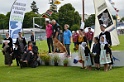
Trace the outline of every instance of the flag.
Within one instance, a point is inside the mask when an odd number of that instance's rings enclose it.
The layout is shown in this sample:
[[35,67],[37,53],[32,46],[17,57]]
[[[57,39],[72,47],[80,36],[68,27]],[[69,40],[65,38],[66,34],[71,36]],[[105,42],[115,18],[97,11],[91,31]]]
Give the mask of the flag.
[[95,10],[96,11],[95,14],[95,28],[94,37],[100,36],[99,35],[101,32],[100,26],[101,24],[105,24],[107,27],[105,30],[110,32],[111,36],[112,44],[112,46],[118,45],[121,43],[119,41],[117,32],[115,23],[113,19],[110,11],[108,5],[107,5],[105,0],[94,0]]
[[21,32],[22,30],[22,26],[25,13],[26,9],[27,2],[26,4],[27,0],[16,0],[13,4],[11,10],[10,18],[9,23],[9,33],[10,37],[14,40],[12,41],[15,42],[17,37],[18,37],[18,32]]
[[111,0],[109,0],[109,1],[114,9],[118,14],[119,10],[114,6],[116,4]]

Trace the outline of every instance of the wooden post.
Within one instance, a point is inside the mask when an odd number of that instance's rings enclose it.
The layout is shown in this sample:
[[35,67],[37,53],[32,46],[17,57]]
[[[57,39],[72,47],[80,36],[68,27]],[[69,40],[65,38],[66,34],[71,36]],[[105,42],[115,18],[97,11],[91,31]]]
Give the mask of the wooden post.
[[82,20],[84,23],[84,0],[82,0]]

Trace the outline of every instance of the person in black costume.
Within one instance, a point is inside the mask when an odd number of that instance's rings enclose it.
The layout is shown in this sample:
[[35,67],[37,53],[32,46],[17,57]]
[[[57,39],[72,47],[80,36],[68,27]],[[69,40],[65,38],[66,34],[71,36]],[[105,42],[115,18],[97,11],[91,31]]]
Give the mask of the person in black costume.
[[23,54],[25,46],[26,46],[26,41],[24,37],[23,37],[21,32],[18,33],[19,36],[16,41],[16,44],[19,46],[21,55]]
[[6,33],[6,38],[5,38],[2,46],[3,50],[2,49],[3,53],[4,57],[5,55],[5,65],[11,66],[12,62],[12,55],[11,55],[13,48],[13,44],[12,39],[13,38],[9,37],[9,33]]
[[82,42],[82,44],[80,44],[84,47],[83,50],[84,48],[85,60],[85,64],[87,69],[89,70],[93,69],[92,68],[93,63],[91,55],[90,50],[88,47],[86,42]]
[[30,38],[32,42],[35,42],[34,32],[32,30]]
[[37,59],[38,55],[37,57],[38,51],[38,47],[34,45],[33,45],[31,41],[29,41],[27,46],[25,47],[24,52],[24,53],[21,58],[21,64],[24,62],[28,65],[32,67],[33,63],[38,60]]
[[94,37],[94,42],[92,50],[92,54],[94,58],[95,66],[96,67],[95,70],[100,70],[100,60],[99,62],[100,58],[100,45],[98,37]]
[[109,62],[109,70],[113,69],[112,68],[113,62],[112,56],[112,52],[110,48],[112,44],[110,32],[109,31],[105,31],[105,29],[108,27],[104,24],[101,24],[100,28],[102,32],[100,33],[99,38],[99,40],[101,36],[104,35],[105,35],[106,39],[106,41],[108,45],[109,48],[108,49],[110,54],[111,62],[110,64]]
[[20,64],[20,60],[21,58],[20,47],[16,44],[18,43],[13,43],[15,44],[15,48],[13,49],[13,53],[12,53],[14,56],[15,57],[17,66],[21,65]]

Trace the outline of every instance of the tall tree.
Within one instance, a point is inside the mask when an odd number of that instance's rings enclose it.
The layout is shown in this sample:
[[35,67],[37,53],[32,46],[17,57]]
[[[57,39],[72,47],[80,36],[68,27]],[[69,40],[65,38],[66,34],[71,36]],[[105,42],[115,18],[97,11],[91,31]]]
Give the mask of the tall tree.
[[85,27],[92,27],[90,26],[95,25],[95,14],[91,14],[88,19],[87,19],[83,22],[85,22]]
[[75,24],[80,25],[81,18],[78,12],[74,10],[76,9],[69,3],[67,4],[66,4],[60,7],[59,12],[59,23],[63,28],[64,24],[69,24],[70,26],[71,29],[71,26]]
[[0,14],[0,29],[5,29],[5,25],[6,17],[4,14]]
[[[39,15],[37,14],[34,13],[36,12],[31,12],[33,11],[25,13],[24,21],[23,22],[23,28],[29,28],[33,27],[33,17],[39,17]],[[44,27],[44,23],[45,21],[43,17],[42,19],[40,18],[36,19],[35,18],[35,23],[39,25]]]
[[58,23],[59,21],[59,13],[53,13],[50,17],[51,21],[53,19],[57,21]]
[[82,24],[81,23],[81,18],[78,12],[76,11],[74,14],[74,23],[78,25]]
[[9,22],[10,16],[10,12],[7,12],[5,21],[4,25],[5,23],[5,28],[8,29],[9,29]]

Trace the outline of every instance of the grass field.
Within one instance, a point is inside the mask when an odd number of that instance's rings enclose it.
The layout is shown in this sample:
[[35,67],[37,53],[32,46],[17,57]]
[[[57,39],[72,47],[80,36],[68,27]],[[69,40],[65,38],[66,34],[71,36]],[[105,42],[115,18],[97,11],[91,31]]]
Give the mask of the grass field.
[[114,46],[113,45],[112,50],[117,50],[124,51],[124,35],[119,35],[119,37],[120,45],[116,46]]
[[[113,51],[117,50],[122,51],[124,51],[124,35],[119,35],[119,38],[120,44],[116,46],[113,46],[112,49]],[[38,47],[39,45],[39,49],[44,50],[48,50],[47,44],[46,41],[38,41],[37,44]],[[74,48],[73,42],[70,47],[72,52],[73,52],[73,46]]]
[[[0,53],[0,82],[124,82],[124,67],[114,67],[113,70],[106,72],[102,71],[104,70],[98,71],[94,71],[96,70],[90,71],[84,69],[80,69],[80,67],[69,67],[57,66],[59,67],[51,66],[40,66],[36,68],[26,68],[20,69],[20,68],[16,66],[15,62],[14,60],[14,64],[10,67],[4,65],[4,58],[1,52]],[[111,48],[114,50],[124,50],[124,42],[123,44],[124,36],[122,35],[120,36],[119,36],[121,43],[121,45]],[[37,43],[38,47],[39,45],[39,49],[46,50],[47,50],[47,48],[46,41],[42,41]],[[74,45],[71,45],[71,50],[73,46]],[[1,44],[0,47],[1,49]]]

